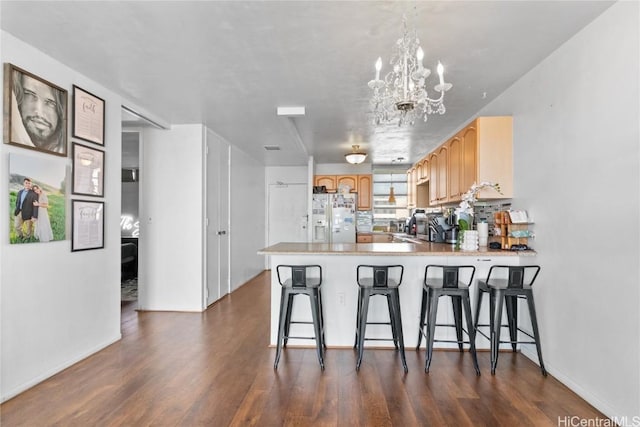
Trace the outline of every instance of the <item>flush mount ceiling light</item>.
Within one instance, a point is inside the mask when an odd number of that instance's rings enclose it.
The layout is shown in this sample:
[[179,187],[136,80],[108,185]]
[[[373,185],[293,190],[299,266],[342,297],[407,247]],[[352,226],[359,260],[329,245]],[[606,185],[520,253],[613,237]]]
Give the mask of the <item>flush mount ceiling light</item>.
[[436,99],[429,99],[426,88],[426,79],[432,72],[423,66],[422,62],[424,55],[415,29],[410,33],[407,28],[406,15],[403,20],[404,31],[403,36],[395,44],[396,51],[392,56],[389,62],[393,69],[381,80],[380,75],[383,60],[379,57],[375,64],[376,74],[374,80],[369,81],[368,85],[374,92],[371,100],[374,116],[374,124],[378,124],[398,121],[398,126],[405,124],[413,125],[416,119],[421,118],[426,122],[428,114],[444,114],[446,110],[444,104],[444,93],[452,88],[452,84],[443,82],[444,66],[438,61],[437,71],[439,76],[439,83],[433,89],[441,95]]
[[363,163],[367,156],[367,154],[359,150],[359,145],[352,145],[353,150],[352,152],[345,155],[345,159],[348,163],[353,164],[358,164]]

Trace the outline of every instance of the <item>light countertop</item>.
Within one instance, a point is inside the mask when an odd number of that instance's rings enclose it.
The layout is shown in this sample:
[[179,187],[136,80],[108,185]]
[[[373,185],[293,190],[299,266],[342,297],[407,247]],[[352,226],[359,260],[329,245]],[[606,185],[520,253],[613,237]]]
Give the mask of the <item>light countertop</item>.
[[491,249],[484,247],[476,251],[463,251],[450,244],[425,242],[421,243],[335,243],[331,244],[325,243],[288,243],[284,242],[267,247],[257,252],[262,255],[299,255],[310,254],[333,255],[390,255],[413,256],[526,256],[535,256],[536,252],[531,250],[525,251],[512,251],[496,249]]

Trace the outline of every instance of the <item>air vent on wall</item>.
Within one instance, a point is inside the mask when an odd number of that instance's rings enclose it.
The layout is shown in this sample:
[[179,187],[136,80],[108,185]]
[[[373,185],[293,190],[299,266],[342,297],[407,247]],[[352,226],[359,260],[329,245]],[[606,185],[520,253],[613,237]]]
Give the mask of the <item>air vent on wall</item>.
[[278,151],[280,150],[280,146],[274,145],[265,145],[264,148],[265,150],[270,151]]

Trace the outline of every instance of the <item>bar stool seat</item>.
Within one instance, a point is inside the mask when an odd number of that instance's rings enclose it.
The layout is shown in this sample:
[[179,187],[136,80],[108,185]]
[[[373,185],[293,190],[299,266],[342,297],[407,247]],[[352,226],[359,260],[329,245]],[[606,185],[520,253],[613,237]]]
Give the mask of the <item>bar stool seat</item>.
[[[457,343],[460,351],[463,352],[463,344],[469,344],[470,349],[476,374],[480,375],[475,344],[475,331],[471,311],[469,290],[475,273],[475,267],[470,265],[456,266],[434,265],[427,265],[425,269],[421,306],[420,323],[416,350],[419,349],[423,334],[426,340],[427,350],[425,365],[425,372],[429,372],[433,351],[433,342],[440,342]],[[454,318],[454,324],[436,324],[438,303],[441,296],[451,296]],[[435,326],[455,327],[457,340],[435,340]],[[463,328],[462,319],[463,308],[468,329]],[[467,334],[468,340],[463,340],[463,333]],[[433,276],[438,271],[442,271],[440,276]],[[461,276],[465,276],[468,280],[460,280]]]
[[[322,269],[320,265],[278,265],[276,269],[278,281],[281,286],[281,296],[279,318],[279,322],[274,369],[278,366],[282,348],[286,346],[289,339],[315,339],[318,359],[322,370],[324,370],[324,361],[323,357],[325,348],[324,335],[324,323],[321,294],[322,274]],[[291,314],[295,295],[307,295],[310,300],[312,321],[291,320]],[[290,324],[313,324],[314,330],[314,337],[290,335]]]
[[[408,372],[405,355],[399,294],[399,286],[401,285],[404,268],[402,265],[357,265],[357,283],[359,287],[356,327],[355,347],[359,353],[355,370],[359,370],[363,355],[365,341],[393,341],[395,348],[399,350],[404,371]],[[389,322],[368,322],[369,299],[375,295],[386,296],[389,313]],[[392,338],[366,338],[366,327],[373,324],[391,326]]]
[[[527,266],[517,266],[495,265],[490,267],[489,273],[486,280],[478,280],[478,290],[475,314],[475,331],[491,341],[491,373],[495,374],[498,360],[500,344],[510,343],[513,351],[517,351],[517,344],[535,344],[542,374],[548,376],[543,361],[538,326],[532,287],[540,271],[540,266],[535,265]],[[532,327],[532,334],[518,326],[518,302],[521,298],[526,300]],[[490,324],[479,324],[479,315],[483,297],[486,292],[490,297]],[[509,327],[509,341],[501,341],[501,331],[502,327]],[[517,339],[519,331],[534,341],[525,341]],[[502,324],[503,307],[506,307],[507,315],[507,324]],[[489,326],[490,336],[488,336],[479,328]]]

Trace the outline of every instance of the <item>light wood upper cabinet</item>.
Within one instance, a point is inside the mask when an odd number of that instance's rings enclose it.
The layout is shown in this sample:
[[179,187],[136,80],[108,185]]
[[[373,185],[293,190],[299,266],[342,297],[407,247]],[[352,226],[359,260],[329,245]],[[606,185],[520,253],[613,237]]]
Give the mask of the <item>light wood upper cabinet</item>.
[[438,167],[439,161],[437,153],[434,152],[429,155],[430,170],[429,189],[429,199],[430,205],[438,205]]
[[416,207],[416,186],[417,184],[414,180],[414,175],[415,167],[407,170],[407,207],[412,208]]
[[328,193],[329,192],[337,192],[337,177],[334,175],[314,175],[314,186],[325,186]]
[[477,129],[474,122],[468,126],[460,133],[462,142],[462,173],[461,190],[463,194],[468,191],[476,180],[477,174]]
[[438,161],[437,168],[437,199],[439,203],[448,202],[448,148],[445,144],[438,149],[437,154]]
[[357,207],[358,210],[371,210],[373,206],[372,183],[372,175],[357,175],[357,186],[358,190]]
[[448,201],[460,201],[462,192],[463,192],[462,179],[463,172],[462,171],[463,166],[462,153],[462,140],[457,134],[447,142],[448,152],[448,160],[449,162],[447,179],[448,183]]
[[478,195],[478,199],[500,199],[513,197],[513,155],[512,151],[513,131],[513,122],[511,116],[501,116],[497,117],[482,117],[478,118],[468,125],[461,133],[463,137],[463,157],[465,166],[463,173],[464,193],[468,190],[473,183],[490,182],[500,184],[502,195],[491,189],[482,190]]
[[479,198],[487,198],[496,199],[513,197],[513,118],[508,116],[500,117],[484,117],[476,119],[477,135],[477,168],[476,183],[487,181],[500,184],[502,195],[491,189],[485,189],[479,193]]
[[350,193],[358,193],[358,175],[338,175],[337,178],[337,188],[340,189],[340,186],[350,186]]

